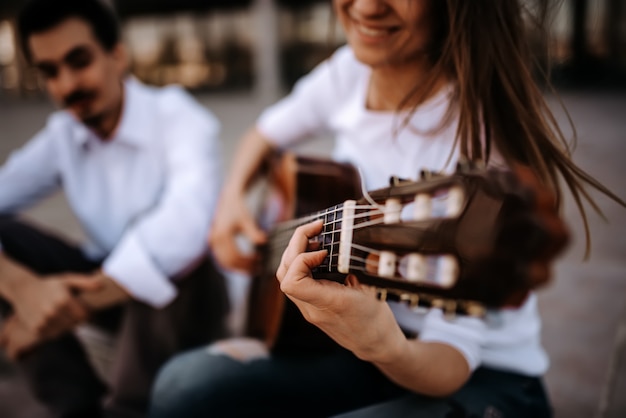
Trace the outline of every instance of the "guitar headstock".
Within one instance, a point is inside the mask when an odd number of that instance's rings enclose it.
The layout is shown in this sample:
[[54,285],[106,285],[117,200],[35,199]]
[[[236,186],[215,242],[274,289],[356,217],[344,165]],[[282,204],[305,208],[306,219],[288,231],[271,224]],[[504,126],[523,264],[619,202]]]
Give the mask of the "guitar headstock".
[[530,290],[544,284],[549,278],[545,267],[566,244],[568,235],[564,225],[557,216],[550,195],[526,168],[509,171],[490,169],[467,164],[459,166],[455,173],[448,176],[424,171],[419,181],[392,179],[390,187],[374,191],[357,201],[347,201],[328,212],[332,219],[327,217],[320,241],[329,251],[329,256],[323,265],[314,271],[314,276],[323,278],[332,271],[355,274],[361,282],[377,287],[381,298],[403,301],[413,306],[436,306],[449,313],[480,315],[488,308],[520,305]]

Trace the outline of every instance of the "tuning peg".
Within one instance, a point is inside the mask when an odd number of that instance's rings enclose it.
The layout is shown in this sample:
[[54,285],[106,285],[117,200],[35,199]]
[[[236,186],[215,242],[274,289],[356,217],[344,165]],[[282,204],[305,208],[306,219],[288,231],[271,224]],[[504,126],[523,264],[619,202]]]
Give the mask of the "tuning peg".
[[473,170],[482,170],[486,169],[487,166],[484,160],[482,159],[477,159],[472,161],[472,166]]
[[388,293],[386,289],[377,289],[376,293],[377,297],[378,300],[385,301],[387,300]]
[[401,219],[401,215],[403,206],[401,200],[393,198],[391,199],[387,199],[385,203],[384,214],[384,223],[387,224],[398,223]]
[[464,191],[461,186],[452,186],[448,191],[448,197],[446,203],[445,212],[447,217],[455,217],[459,215],[462,211],[466,200]]
[[396,272],[397,255],[390,251],[381,251],[379,255],[378,268],[377,272],[380,277],[393,278]]
[[391,187],[400,185],[402,183],[409,182],[413,181],[412,180],[404,178],[394,175],[395,176],[391,176],[389,180],[389,184]]
[[408,306],[413,309],[417,308],[419,304],[419,297],[417,294],[411,293],[404,293],[400,295],[400,300],[403,302],[407,303]]
[[456,301],[452,300],[447,300],[445,301],[444,302],[443,311],[446,318],[446,319],[451,320],[455,318],[456,317],[457,303]]
[[457,162],[456,173],[466,173],[478,170],[482,170],[486,168],[485,162],[481,159],[471,160],[464,156],[461,156]]
[[482,305],[478,303],[472,302],[468,302],[464,308],[465,314],[466,312],[469,316],[480,317],[484,317],[486,314],[486,308]]
[[433,178],[445,176],[442,173],[435,171],[425,169],[421,169],[419,172],[419,176],[420,180],[428,180]]
[[443,308],[445,303],[443,299],[432,299],[430,302],[430,306],[434,308],[442,309]]
[[455,171],[458,173],[464,173],[469,171],[470,169],[470,162],[466,157],[462,156],[461,156],[457,162]]
[[441,256],[440,265],[440,269],[437,282],[440,286],[444,288],[448,288],[455,284],[459,275],[459,265],[457,260],[455,256],[449,255]]

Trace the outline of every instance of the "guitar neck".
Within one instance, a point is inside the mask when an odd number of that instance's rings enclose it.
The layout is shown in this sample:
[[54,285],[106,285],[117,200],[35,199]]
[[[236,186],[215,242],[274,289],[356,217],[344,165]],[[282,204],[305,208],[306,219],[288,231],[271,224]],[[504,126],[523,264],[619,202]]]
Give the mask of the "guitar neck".
[[340,252],[342,253],[340,246],[345,240],[346,230],[351,230],[354,221],[353,217],[347,220],[348,226],[344,217],[345,205],[351,205],[352,200],[300,218],[280,223],[270,232],[266,256],[270,259],[270,268],[276,270],[279,266],[282,255],[288,244],[294,232],[300,226],[318,220],[323,220],[323,227],[320,235],[310,240],[312,247],[328,251],[328,255],[319,267],[313,270],[315,278],[334,279],[344,278],[345,274],[340,272]]
[[[297,227],[318,219],[323,221],[322,233],[310,240],[310,249],[326,249],[329,255],[313,272],[313,278],[343,281],[347,274],[354,274],[362,284],[376,288],[380,299],[404,302],[413,308],[438,307],[448,314],[482,316],[490,307],[519,306],[529,290],[538,286],[523,275],[527,254],[519,251],[518,237],[523,235],[521,228],[538,229],[536,216],[541,214],[533,192],[536,186],[519,180],[516,173],[505,170],[487,170],[479,165],[463,163],[452,176],[423,171],[417,181],[392,178],[389,187],[362,194],[357,172],[345,165],[329,165],[312,160],[288,158],[285,154],[280,175],[274,175],[274,199],[268,205],[271,223],[267,244],[261,248],[259,279],[252,282],[249,324],[250,335],[265,339],[270,347],[275,343],[286,346],[305,337],[299,347],[311,347],[309,336],[327,337],[303,319],[294,304],[288,301],[280,291],[275,275],[284,251]],[[317,212],[319,208],[341,201],[345,202]],[[565,244],[568,235],[560,235],[560,246]]]

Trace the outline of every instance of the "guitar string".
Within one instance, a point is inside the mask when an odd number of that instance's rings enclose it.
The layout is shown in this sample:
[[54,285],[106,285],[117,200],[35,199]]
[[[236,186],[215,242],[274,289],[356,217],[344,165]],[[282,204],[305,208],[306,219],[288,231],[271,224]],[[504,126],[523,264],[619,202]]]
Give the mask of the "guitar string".
[[[365,218],[371,216],[378,215],[382,215],[385,213],[375,210],[367,212],[362,212],[350,217],[341,218],[330,221],[324,223],[324,226],[330,225],[334,225],[338,223],[343,222],[348,219],[358,219]],[[293,232],[294,229],[293,226],[300,226],[306,224],[307,222],[303,223],[299,223],[295,224],[291,227],[281,227],[282,225],[273,230],[273,234],[278,234],[288,232]],[[340,232],[339,230],[335,230],[331,231],[323,232],[319,235],[325,234],[329,234],[333,233]]]
[[[370,266],[377,271],[380,264],[379,259],[371,259],[350,255],[349,258],[352,261],[357,261]],[[316,268],[324,269],[328,268],[332,269],[333,268],[338,269],[339,254],[335,254],[326,258],[330,261],[328,262],[323,262]],[[355,249],[374,255],[380,255],[382,251],[357,244],[351,244],[351,248]],[[438,275],[437,271],[431,271],[429,270],[421,281],[427,282],[432,284],[436,284]],[[350,271],[362,271],[371,274],[375,274],[375,272],[369,271],[365,268],[354,264],[350,262],[348,267]],[[395,275],[391,279],[402,280],[406,280],[408,279],[400,275]],[[394,270],[397,271],[398,267],[401,262],[400,260],[396,260],[395,265],[396,266]],[[433,257],[440,257],[441,255],[433,255]]]
[[[352,249],[357,249],[361,251],[367,252],[374,255],[379,255],[381,251],[371,248],[355,244],[351,245]],[[352,255],[349,255],[351,260],[363,262],[367,264],[371,264],[377,267],[379,262],[378,261]],[[326,266],[337,267],[339,263],[333,263],[332,260],[340,258],[338,254],[334,254],[332,257],[328,257],[331,262],[329,263],[323,263],[319,266]]]
[[[353,261],[357,261],[373,267],[377,272],[379,265],[379,259],[373,260],[361,257],[350,255],[349,259]],[[350,244],[351,249],[355,249],[374,255],[380,255],[383,251],[372,248],[353,243]],[[337,268],[339,256],[337,253],[328,257],[329,261],[328,263],[323,263],[317,268]],[[348,268],[352,271],[361,271],[368,272],[367,270],[359,266],[350,263]],[[431,279],[438,274],[433,272],[427,274],[427,278],[430,277]],[[393,276],[397,279],[405,279],[401,276]],[[399,262],[400,261],[396,261],[396,269]],[[334,243],[331,245],[339,245],[339,243]],[[337,262],[333,262],[336,258]]]
[[[286,238],[279,239],[274,237],[270,245],[271,248],[277,248],[284,247],[290,240],[292,235],[292,231],[280,231],[280,235]],[[371,226],[380,224],[385,221],[381,219],[373,219],[367,222],[363,222],[352,227],[352,231],[353,230],[364,228]],[[328,231],[319,233],[316,237],[322,237],[331,236],[341,232],[340,228],[336,230]],[[335,224],[341,222],[341,220],[330,222],[327,225]],[[363,219],[368,216],[362,216]],[[273,235],[279,235],[278,233]]]
[[[346,219],[360,219],[375,215],[383,214],[384,212],[377,208],[368,212],[363,212],[347,218],[335,219],[324,224],[324,226],[336,224],[340,222],[345,222]],[[291,230],[283,230],[278,232],[284,234],[289,232],[290,234],[281,240],[274,240],[270,246],[271,249],[284,248],[291,238]],[[364,222],[354,225],[352,229],[358,229],[382,223],[384,222],[384,218],[375,218],[367,222]],[[356,244],[351,243],[351,248],[363,251],[375,255],[379,255],[382,251]],[[350,259],[354,261],[359,261],[377,268],[379,264],[378,260],[370,260],[363,258],[350,255]],[[339,212],[345,210],[342,206],[327,212],[309,216],[304,218],[299,218],[298,222],[304,219],[313,219],[322,215]],[[336,254],[331,257],[330,263],[324,263],[317,267],[324,268],[326,267],[335,268],[339,265],[332,262],[332,259],[340,257]],[[317,235],[322,237],[339,233],[341,230],[335,230],[331,231],[323,232]],[[350,268],[360,270],[367,272],[365,269],[350,264]],[[366,205],[361,205],[357,208],[366,209],[372,209]],[[333,242],[331,246],[339,245],[339,242]],[[289,223],[295,224],[294,221]]]
[[[281,239],[274,239],[268,247],[272,250],[276,250],[281,248],[285,248],[289,242],[291,238],[291,231],[280,231],[284,234],[289,232],[289,235],[285,235],[285,237]],[[375,225],[384,223],[384,219],[380,218],[376,218],[378,219],[373,219],[367,222],[360,223],[353,226],[352,229],[353,230],[359,229]],[[327,232],[322,232],[316,236],[325,236],[340,233],[340,229]],[[362,217],[366,217],[369,215],[364,215]]]
[[[350,255],[350,260],[360,262],[366,265],[364,267],[350,263],[349,268],[351,272],[360,271],[370,274],[375,274],[380,264],[378,259],[374,260]],[[431,285],[436,284],[438,275],[436,271],[427,271],[425,276],[419,280],[423,282],[430,283]],[[318,267],[325,268],[337,268],[339,263],[334,263],[331,259],[329,263],[323,263]],[[394,277],[385,277],[386,279],[407,280],[404,276],[394,274]],[[367,270],[367,265],[376,270],[373,272]],[[398,261],[396,261],[396,267],[395,271],[397,271]]]
[[[354,261],[358,261],[367,264],[371,265],[375,267],[378,267],[379,261],[361,257],[351,255],[349,258]],[[338,267],[338,263],[333,263],[331,258],[330,263],[323,263],[319,266],[332,267]],[[336,258],[338,259],[338,256],[334,256],[333,259]],[[358,267],[356,266],[350,265],[352,266],[350,267]]]
[[[380,264],[379,259],[372,259],[350,255],[349,260],[363,263],[365,267],[351,263],[350,263],[349,268],[351,272],[359,271],[360,272],[364,272],[370,274],[375,274],[375,272],[369,271],[368,272],[367,265],[377,271]],[[324,262],[317,267],[318,269],[333,268],[337,269],[339,256],[337,254],[330,257],[328,257],[329,262]],[[355,249],[375,255],[379,255],[382,251],[357,244],[352,244],[351,247]],[[426,274],[426,280],[421,280],[432,284],[436,284],[436,280],[437,273],[431,271]],[[387,279],[406,280],[406,278],[395,274],[393,277],[389,277]],[[396,260],[395,265],[397,270],[400,260]]]
[[[325,212],[321,212],[304,217],[295,220],[282,222],[274,229],[275,233],[291,232],[294,228],[305,224],[312,220],[317,220],[324,219],[325,215],[346,211],[343,205],[338,205],[335,209]],[[358,213],[350,217],[344,217],[332,220],[324,223],[324,226],[331,225],[344,221],[347,219],[360,219],[366,217],[377,215],[385,215],[385,209],[380,209],[380,205],[372,209],[372,206],[364,205],[360,205],[352,208],[356,210],[368,209],[370,211]],[[318,235],[327,235],[335,233],[340,231],[334,231],[323,232]],[[369,226],[364,224],[359,224],[358,227]]]
[[[357,244],[351,244],[351,248],[355,249],[375,255],[379,255],[381,251],[371,248]],[[371,260],[366,258],[350,255],[350,260],[358,261],[378,267],[378,260]],[[340,255],[335,254],[331,257],[327,257],[330,259],[330,263],[322,263],[317,267],[338,267],[338,263],[333,263],[332,259],[338,259]],[[350,267],[356,267],[351,264]],[[338,246],[338,243],[333,244]]]
[[[314,220],[323,219],[320,217],[326,215],[333,214],[344,211],[344,205],[343,204],[331,210],[327,211],[323,211],[313,214],[308,215],[297,219],[292,220],[284,221],[277,225],[277,229],[286,229],[296,227],[307,223]],[[378,212],[379,215],[385,213],[378,207],[374,207],[370,205],[356,205],[358,206],[351,207],[351,209],[360,210],[372,210],[370,213]]]

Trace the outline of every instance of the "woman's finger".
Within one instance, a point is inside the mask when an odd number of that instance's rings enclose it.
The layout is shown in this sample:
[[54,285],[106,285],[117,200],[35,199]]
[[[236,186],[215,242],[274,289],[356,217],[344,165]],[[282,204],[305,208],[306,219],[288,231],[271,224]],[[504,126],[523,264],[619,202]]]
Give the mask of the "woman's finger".
[[276,275],[279,281],[282,281],[289,268],[293,261],[298,255],[307,251],[309,247],[309,240],[321,233],[323,222],[318,220],[304,225],[297,228],[292,236],[288,245],[281,258],[281,261],[278,269]]
[[[326,250],[312,252],[299,254],[290,265],[288,270],[280,282],[281,290],[287,295],[292,296],[305,302],[315,304],[316,294],[316,290],[323,286],[318,281],[313,280],[311,270],[320,265],[328,254]],[[333,284],[337,284],[333,282],[327,282]]]

